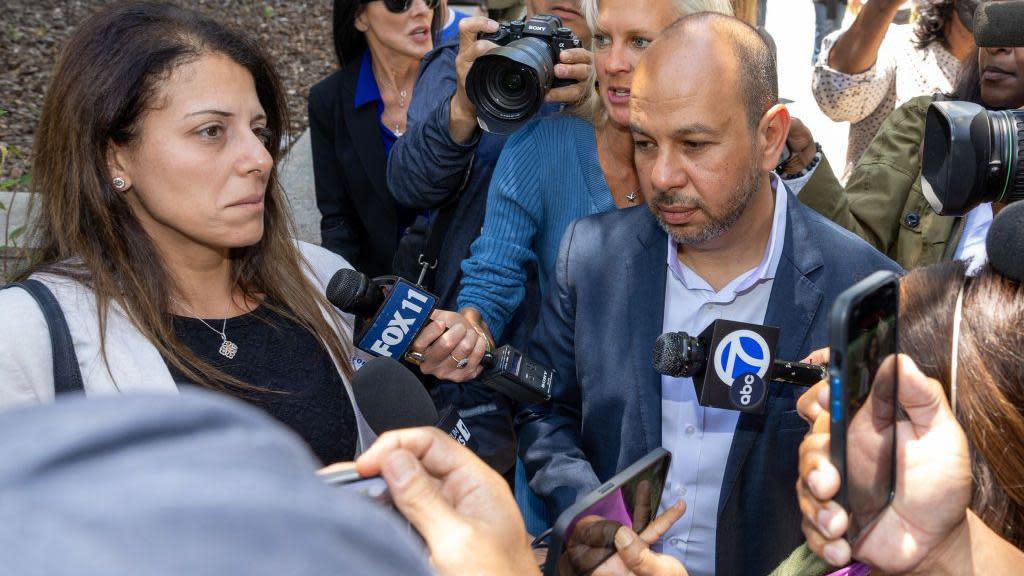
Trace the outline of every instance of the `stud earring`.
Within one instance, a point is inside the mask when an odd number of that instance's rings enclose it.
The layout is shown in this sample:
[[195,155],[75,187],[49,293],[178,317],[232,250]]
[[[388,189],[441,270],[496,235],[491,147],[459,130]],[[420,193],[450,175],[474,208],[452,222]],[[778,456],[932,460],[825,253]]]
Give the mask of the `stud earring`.
[[125,180],[121,177],[115,177],[112,181],[113,186],[119,191],[123,191],[126,186]]

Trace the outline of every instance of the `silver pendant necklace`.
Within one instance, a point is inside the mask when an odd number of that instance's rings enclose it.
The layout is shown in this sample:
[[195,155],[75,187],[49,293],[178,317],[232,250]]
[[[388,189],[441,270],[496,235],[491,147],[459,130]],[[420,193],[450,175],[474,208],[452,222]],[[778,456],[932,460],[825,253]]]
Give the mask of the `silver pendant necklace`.
[[634,191],[626,196],[626,199],[631,203],[635,203],[637,199],[637,195],[640,189],[638,186]]
[[221,355],[229,359],[233,359],[236,355],[238,351],[238,346],[227,338],[226,331],[227,314],[230,309],[230,302],[228,308],[225,312],[225,316],[222,327],[219,331],[197,315],[192,309],[182,302],[176,299],[173,301],[182,307],[194,318],[216,333],[223,339],[218,351]]

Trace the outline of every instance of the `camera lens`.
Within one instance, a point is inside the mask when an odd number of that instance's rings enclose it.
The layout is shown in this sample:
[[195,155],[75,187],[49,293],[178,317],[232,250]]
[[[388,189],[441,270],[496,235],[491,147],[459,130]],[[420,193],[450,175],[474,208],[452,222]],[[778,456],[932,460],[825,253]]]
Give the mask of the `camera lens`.
[[498,133],[511,133],[531,118],[540,108],[554,80],[551,50],[546,42],[536,38],[527,37],[494,49],[475,61],[468,75],[466,84],[467,94],[476,107],[478,119],[487,131]]
[[963,215],[981,203],[990,202],[1010,203],[1024,198],[1024,161],[1019,152],[1024,139],[1024,110],[989,111],[976,104],[965,102],[934,102],[927,112],[922,160],[922,191],[935,211],[941,215]]

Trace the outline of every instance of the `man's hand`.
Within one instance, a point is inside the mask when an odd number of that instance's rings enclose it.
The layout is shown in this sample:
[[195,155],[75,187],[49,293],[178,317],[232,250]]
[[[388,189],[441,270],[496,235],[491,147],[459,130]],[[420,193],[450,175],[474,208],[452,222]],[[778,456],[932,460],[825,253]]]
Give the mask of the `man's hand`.
[[433,565],[440,575],[484,574],[502,576],[539,575],[522,518],[504,479],[469,451],[439,430],[432,428],[416,428],[389,432],[383,435],[356,461],[357,469],[362,476],[382,475],[388,485],[392,499],[398,509],[423,537],[430,552]]
[[[609,542],[607,530],[611,530],[612,537],[617,553],[604,562],[593,571],[593,576],[686,576],[687,572],[682,564],[674,557],[656,553],[650,550],[650,546],[657,541],[684,515],[686,508],[685,501],[680,500],[655,519],[638,534],[629,527],[613,522],[601,520],[598,526],[605,530],[604,536],[590,546],[601,546],[597,551],[603,556],[609,552],[603,546]],[[573,554],[573,546],[584,544],[574,531],[573,542],[568,543],[569,555]],[[585,567],[593,564],[574,564],[578,567]],[[585,519],[581,521],[575,530],[579,530]]]
[[469,71],[475,60],[497,46],[491,42],[477,39],[480,33],[492,33],[498,31],[499,23],[483,16],[466,17],[459,22],[459,33],[460,43],[459,52],[456,58],[457,90],[451,101],[450,108],[449,131],[451,137],[455,142],[464,143],[470,140],[477,129],[476,112],[475,107],[468,97],[465,85]]
[[546,101],[563,103],[573,105],[583,100],[587,93],[592,87],[589,80],[594,71],[593,64],[593,54],[585,48],[574,48],[561,52],[560,61],[555,67],[555,75],[557,79],[574,80],[574,84],[551,89],[546,96]]
[[786,143],[791,153],[783,168],[783,175],[793,175],[802,171],[811,164],[817,152],[817,148],[813,135],[804,123],[797,118],[793,117]]
[[476,330],[475,326],[462,315],[452,311],[436,310],[431,314],[431,321],[422,328],[410,348],[414,352],[422,354],[424,359],[419,363],[420,373],[432,375],[440,379],[456,382],[466,382],[479,376],[483,369],[481,363],[489,345],[487,337]]
[[[800,478],[797,483],[798,498],[803,516],[803,530],[811,550],[835,566],[844,565],[853,557],[887,573],[900,573],[924,569],[939,556],[944,544],[954,534],[964,531],[971,494],[972,478],[966,436],[952,414],[940,383],[922,374],[912,360],[900,355],[897,399],[907,417],[887,427],[865,426],[847,437],[847,453],[856,453],[891,433],[896,433],[897,463],[895,497],[870,528],[862,534],[854,550],[843,537],[849,522],[847,514],[833,499],[840,488],[840,477],[829,459],[829,415],[826,397],[811,432],[800,446]],[[870,398],[861,411],[888,404],[891,398]],[[872,390],[872,394],[892,388],[883,386]],[[895,369],[884,364],[879,373]]]

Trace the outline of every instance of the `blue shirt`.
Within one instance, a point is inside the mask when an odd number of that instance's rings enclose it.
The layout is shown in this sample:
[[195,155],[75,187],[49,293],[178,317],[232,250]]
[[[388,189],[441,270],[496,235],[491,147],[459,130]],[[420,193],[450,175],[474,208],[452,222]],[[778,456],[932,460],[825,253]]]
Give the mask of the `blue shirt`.
[[[377,106],[378,123],[381,136],[381,141],[384,148],[385,157],[389,157],[392,148],[399,137],[382,122],[382,116],[384,109],[384,103],[373,70],[370,51],[366,50],[361,60],[360,69],[356,87],[354,107],[359,108],[366,104],[376,102]],[[417,213],[396,203],[399,228],[399,238],[401,238],[416,219]]]
[[446,43],[454,39],[457,39],[459,35],[459,22],[463,19],[469,17],[469,15],[453,8],[449,7],[449,20],[441,31],[441,37],[438,45]]
[[388,128],[382,121],[382,116],[384,109],[384,104],[373,69],[370,51],[366,50],[362,58],[356,89],[354,107],[359,108],[366,104],[373,102],[377,103],[378,122],[386,156],[390,156],[391,149],[397,139],[397,135]]
[[[716,537],[720,491],[740,412],[701,406],[697,400],[692,379],[662,376],[662,446],[673,454],[662,498],[662,512],[681,498],[687,503],[687,512],[663,537],[663,552],[679,558],[693,576],[715,574]],[[663,332],[701,333],[713,320],[724,319],[759,324],[764,322],[776,273],[783,251],[787,221],[787,191],[779,185],[775,195],[774,217],[769,239],[761,262],[717,291],[678,259],[676,243],[669,237],[663,328]],[[773,188],[779,181],[772,174]]]
[[522,301],[526,290],[526,264],[536,261],[541,298],[546,294],[563,234],[573,220],[601,212],[613,212],[616,208],[599,162],[594,127],[587,121],[567,114],[534,120],[511,136],[499,159],[489,189],[484,224],[479,238],[471,246],[471,257],[462,263],[463,276],[458,301],[459,310],[468,306],[479,310],[495,338],[500,339],[506,325]]

